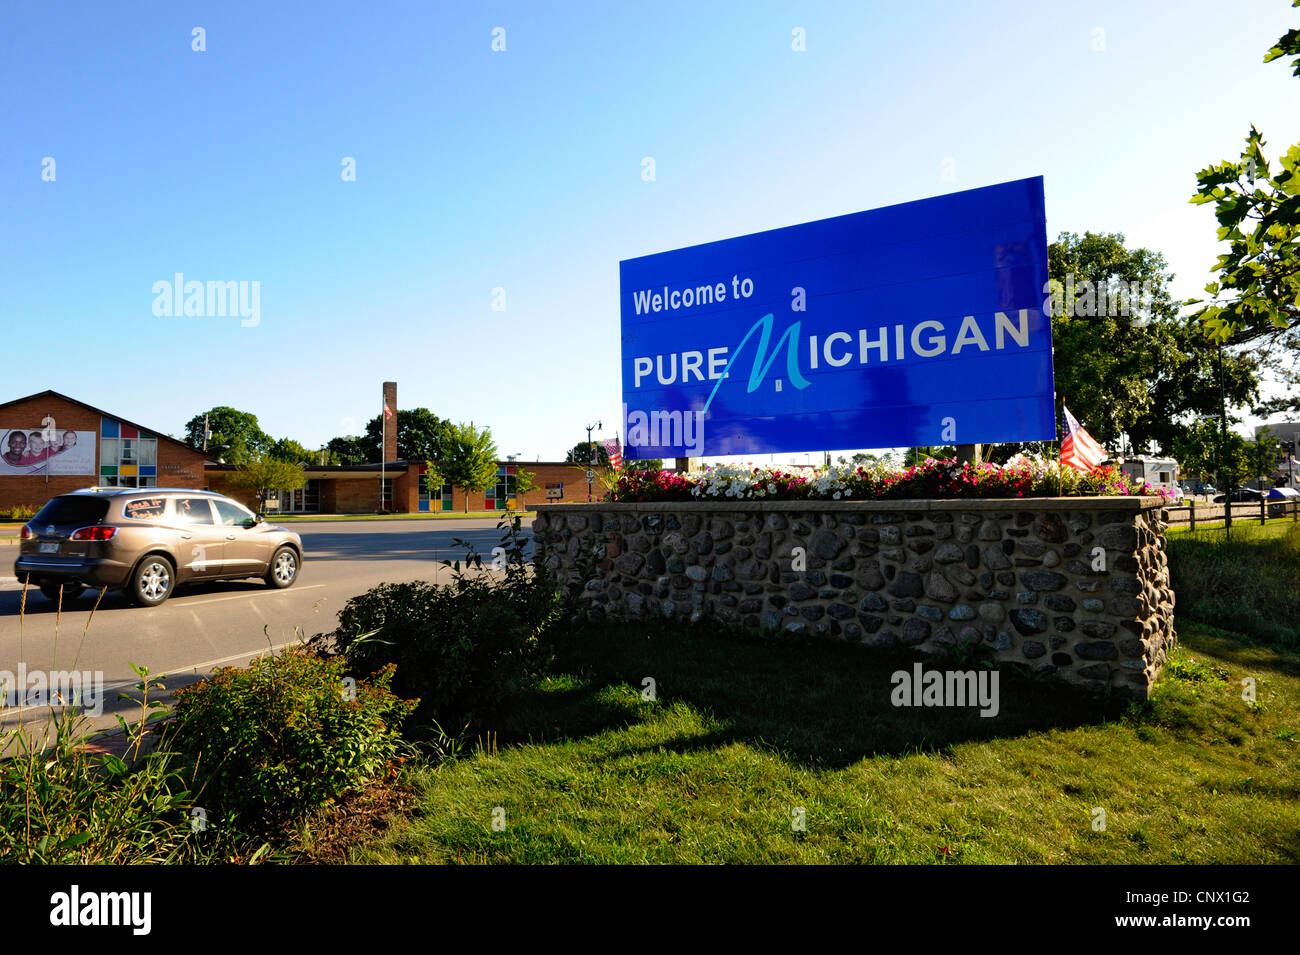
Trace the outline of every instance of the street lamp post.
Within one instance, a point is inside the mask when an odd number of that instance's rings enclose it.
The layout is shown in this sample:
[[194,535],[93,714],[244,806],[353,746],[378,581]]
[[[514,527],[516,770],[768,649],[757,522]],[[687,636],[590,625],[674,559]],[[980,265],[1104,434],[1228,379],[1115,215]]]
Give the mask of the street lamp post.
[[[597,462],[597,454],[596,449],[592,443],[592,431],[598,431],[602,426],[602,422],[598,420],[595,424],[589,424],[586,428],[588,436],[587,443],[589,454],[589,469],[594,469]],[[588,480],[588,502],[592,502],[592,482]]]

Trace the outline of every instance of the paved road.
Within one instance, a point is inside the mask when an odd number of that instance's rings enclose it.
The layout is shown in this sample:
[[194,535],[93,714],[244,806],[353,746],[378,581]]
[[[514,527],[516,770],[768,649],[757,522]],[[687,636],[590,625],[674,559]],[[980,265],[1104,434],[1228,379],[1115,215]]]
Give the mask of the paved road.
[[[333,629],[345,600],[381,582],[413,580],[448,581],[451,573],[439,561],[464,558],[464,549],[452,546],[455,537],[471,542],[486,559],[500,542],[494,519],[442,521],[412,520],[302,522],[291,525],[303,538],[305,558],[298,581],[288,590],[272,590],[260,581],[213,582],[180,589],[159,608],[134,608],[121,594],[107,593],[91,618],[95,595],[89,591],[58,617],[54,603],[29,590],[25,612],[20,614],[20,587],[11,572],[16,545],[0,543],[0,588],[0,668],[16,674],[20,663],[32,670],[103,671],[105,709],[96,726],[115,726],[111,712],[124,710],[116,695],[138,682],[127,662],[147,666],[151,672],[169,674],[168,689],[191,682],[219,665],[241,665],[257,653]],[[43,719],[49,710],[5,708],[3,723]]]

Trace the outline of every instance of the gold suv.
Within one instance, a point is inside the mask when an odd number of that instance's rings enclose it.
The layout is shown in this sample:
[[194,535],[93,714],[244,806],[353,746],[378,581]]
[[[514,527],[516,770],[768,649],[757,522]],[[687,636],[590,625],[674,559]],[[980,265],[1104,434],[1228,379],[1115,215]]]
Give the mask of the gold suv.
[[217,493],[187,489],[155,488],[88,488],[52,498],[21,530],[20,550],[13,569],[19,582],[38,586],[45,597],[67,601],[80,595],[86,587],[121,589],[137,604],[154,607],[165,601],[176,585],[190,582],[261,577],[273,588],[288,588],[296,580],[303,556],[300,535],[268,523],[236,502]]

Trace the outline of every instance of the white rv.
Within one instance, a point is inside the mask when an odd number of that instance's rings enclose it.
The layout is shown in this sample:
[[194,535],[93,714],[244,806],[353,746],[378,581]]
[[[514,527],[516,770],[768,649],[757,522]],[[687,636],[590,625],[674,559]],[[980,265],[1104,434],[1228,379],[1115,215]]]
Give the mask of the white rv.
[[1182,500],[1183,493],[1177,479],[1179,468],[1178,462],[1172,458],[1143,455],[1138,455],[1124,460],[1121,469],[1132,481],[1144,481],[1156,488],[1162,489],[1174,500]]

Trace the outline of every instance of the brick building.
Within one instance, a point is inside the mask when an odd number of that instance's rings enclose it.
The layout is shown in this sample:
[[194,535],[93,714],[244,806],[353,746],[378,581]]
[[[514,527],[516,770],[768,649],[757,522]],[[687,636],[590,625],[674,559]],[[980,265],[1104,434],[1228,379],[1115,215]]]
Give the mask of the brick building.
[[[380,494],[381,465],[305,466],[306,486],[291,492],[282,492],[258,507],[255,493],[232,487],[227,476],[238,469],[231,465],[209,464],[206,470],[209,489],[239,500],[252,509],[282,513],[374,513],[382,509],[397,513],[465,511],[466,491],[448,484],[432,489],[426,488],[424,462],[386,461],[382,472],[384,491],[382,506]],[[588,500],[584,469],[568,462],[505,462],[499,462],[496,483],[483,490],[468,494],[470,511],[503,510],[509,505],[520,509],[547,502],[573,503]],[[516,476],[521,469],[533,474],[534,489],[521,496],[515,492]],[[599,477],[592,489],[598,499],[602,492]]]
[[40,508],[50,497],[88,486],[152,487],[159,486],[203,488],[207,482],[205,471],[206,455],[180,442],[65,395],[49,390],[0,404],[0,512],[16,507]]
[[[237,467],[219,463],[184,443],[52,390],[0,404],[0,513],[18,507],[38,508],[53,496],[89,486],[151,487],[156,486],[209,489],[241,501],[252,509],[275,513],[346,513],[464,511],[467,492],[449,485],[426,488],[424,462],[394,460],[365,465],[306,466],[306,486],[258,503],[255,492],[233,487],[229,479]],[[503,461],[498,464],[496,481],[487,489],[469,494],[470,511],[526,507],[541,503],[587,501],[585,469],[572,463]],[[385,401],[394,414],[385,421],[384,446],[392,455],[396,448],[396,384],[385,382]],[[516,494],[516,477],[521,469],[533,474],[534,489],[523,495]],[[592,491],[601,496],[599,475]]]

